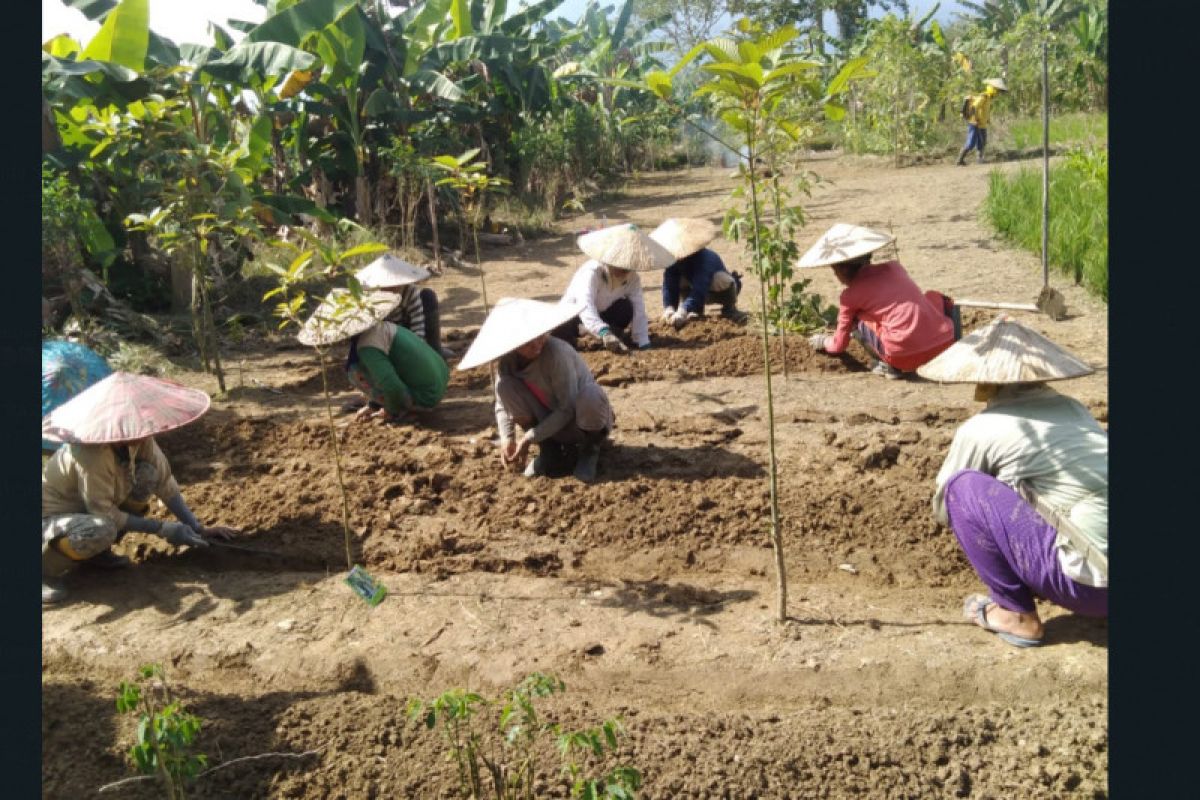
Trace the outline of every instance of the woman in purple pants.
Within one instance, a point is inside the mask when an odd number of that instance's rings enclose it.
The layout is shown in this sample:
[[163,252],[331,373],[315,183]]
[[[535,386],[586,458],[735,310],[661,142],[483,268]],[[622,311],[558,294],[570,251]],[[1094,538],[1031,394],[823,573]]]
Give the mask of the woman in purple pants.
[[1047,387],[1046,382],[1083,376],[1094,370],[1043,336],[1003,316],[955,344],[917,371],[923,377],[941,382],[975,382],[975,400],[986,402],[986,408],[959,427],[938,476],[932,511],[936,519],[951,528],[989,593],[967,597],[963,609],[967,618],[1016,647],[1041,645],[1044,632],[1034,599],[1040,597],[1084,616],[1107,617],[1108,435],[1082,404]]

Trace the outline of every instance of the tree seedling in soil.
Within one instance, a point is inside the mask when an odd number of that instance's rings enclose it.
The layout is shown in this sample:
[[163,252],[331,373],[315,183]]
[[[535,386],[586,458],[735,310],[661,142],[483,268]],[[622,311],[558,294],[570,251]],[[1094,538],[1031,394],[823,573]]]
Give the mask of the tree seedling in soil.
[[446,176],[435,182],[439,186],[449,186],[457,193],[459,201],[460,219],[465,221],[471,232],[476,264],[481,284],[481,291],[485,319],[490,310],[484,273],[482,267],[478,236],[478,230],[485,203],[486,194],[511,183],[507,179],[488,176],[486,163],[473,161],[481,150],[476,148],[464,152],[461,156],[440,155],[433,158],[431,164],[434,168],[447,172]]
[[[791,261],[796,251],[790,239],[795,227],[804,222],[800,206],[786,207],[787,192],[774,179],[768,191],[760,164],[777,164],[779,148],[798,145],[801,135],[796,104],[806,98],[820,98],[826,116],[833,118],[845,112],[839,101],[853,80],[864,75],[865,58],[849,60],[823,89],[819,83],[821,62],[803,59],[788,49],[800,33],[791,25],[769,32],[748,19],[740,19],[731,34],[699,43],[668,71],[649,71],[643,83],[613,81],[651,93],[666,104],[675,105],[673,81],[682,67],[699,56],[707,59],[699,68],[708,77],[691,95],[709,99],[715,114],[741,140],[741,147],[729,147],[741,156],[738,173],[742,183],[732,194],[743,208],[729,211],[724,222],[727,236],[745,241],[752,257],[752,269],[760,281],[760,307],[768,417],[770,532],[777,574],[777,620],[787,621],[787,586],[778,498],[778,474],[775,440],[775,422],[769,340],[771,315],[768,309],[768,292],[775,288],[773,305],[779,318],[781,289],[791,275]],[[765,222],[768,203],[772,202],[777,216],[773,230]],[[820,306],[804,299],[804,282],[791,288],[801,293],[800,307]]]
[[194,751],[193,744],[201,730],[202,720],[185,710],[168,685],[162,667],[156,663],[140,666],[135,682],[121,682],[116,705],[119,713],[138,713],[137,742],[128,753],[139,772],[148,775],[157,775],[168,800],[185,800],[187,785],[207,763],[207,756]]
[[408,704],[409,717],[431,731],[438,727],[449,749],[447,758],[455,764],[461,795],[472,800],[531,800],[538,795],[537,774],[537,753],[542,742],[553,741],[559,751],[562,775],[569,781],[571,798],[632,800],[641,783],[641,773],[631,766],[619,765],[602,770],[618,748],[621,724],[612,718],[596,728],[563,732],[558,724],[541,719],[535,701],[565,691],[565,684],[555,676],[535,672],[494,700],[462,689],[453,689],[427,702],[414,698]]
[[[348,270],[346,264],[353,257],[378,254],[388,248],[380,243],[369,243],[342,250],[325,243],[305,230],[301,232],[310,247],[306,249],[287,242],[276,242],[297,254],[287,268],[272,264],[267,266],[276,278],[277,286],[267,292],[262,297],[263,303],[275,297],[280,298],[274,310],[274,315],[280,319],[279,330],[292,326],[302,328],[308,297],[299,284],[318,274],[328,277],[340,277],[345,278],[349,291],[339,296],[336,304],[328,314],[328,321],[334,323],[365,308],[365,301],[361,285]],[[341,499],[347,570],[354,570],[348,494],[344,483],[339,442],[327,377],[328,347],[324,345],[314,345],[318,358],[336,477]],[[314,256],[319,255],[323,263],[320,268],[314,266]]]

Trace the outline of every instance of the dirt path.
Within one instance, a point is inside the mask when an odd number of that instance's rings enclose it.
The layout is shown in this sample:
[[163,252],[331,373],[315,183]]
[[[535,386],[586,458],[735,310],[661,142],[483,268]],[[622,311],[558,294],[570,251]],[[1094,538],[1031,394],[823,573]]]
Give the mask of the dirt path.
[[[790,342],[788,380],[775,380],[792,623],[775,625],[771,553],[766,537],[766,432],[760,342],[747,332],[712,319],[677,334],[655,329],[656,349],[622,359],[594,350],[584,354],[612,398],[619,425],[597,484],[505,478],[493,466],[486,375],[456,375],[444,405],[419,428],[344,428],[357,557],[386,582],[391,596],[372,611],[339,581],[346,564],[320,402],[320,378],[309,353],[282,340],[245,353],[232,390],[201,423],[161,440],[199,516],[245,527],[249,544],[278,554],[167,553],[152,540],[132,535],[124,545],[140,562],[127,577],[81,573],[72,586],[75,603],[44,613],[44,796],[79,797],[127,773],[121,758],[132,728],[111,712],[115,685],[144,661],[161,661],[207,725],[204,746],[214,760],[268,751],[326,749],[303,763],[256,762],[217,773],[196,785],[196,797],[453,797],[453,775],[436,738],[404,720],[405,699],[463,686],[494,694],[535,669],[561,675],[569,693],[550,708],[564,724],[580,726],[620,713],[629,731],[622,754],[645,774],[644,797],[1102,797],[1107,795],[1107,625],[1045,607],[1048,647],[1018,652],[959,619],[961,597],[978,586],[952,535],[928,517],[932,481],[956,426],[977,410],[968,388],[884,381],[863,373],[862,353],[835,360]],[[975,217],[988,183],[985,170],[941,165],[898,169],[822,156],[809,165],[825,180],[812,193],[802,248],[836,220],[890,228],[899,236],[900,258],[920,285],[963,297],[1033,302],[1041,285],[1039,260],[997,242]],[[666,215],[720,217],[731,184],[725,171],[650,175],[592,214],[652,227]],[[563,235],[487,253],[488,294],[556,298],[581,260],[569,232],[593,223],[590,215],[563,226]],[[1051,276],[1068,300],[1068,321],[1021,318],[1099,367],[1107,364],[1107,309]],[[479,320],[477,275],[453,269],[433,280],[460,352]],[[1107,424],[1106,372],[1063,386]],[[738,245],[718,240],[714,247],[730,265],[747,272]],[[539,795],[566,794],[549,757]],[[647,308],[660,309],[658,275],[646,281]],[[817,270],[813,287],[836,298],[832,276]],[[977,311],[968,328],[991,319]],[[153,796],[135,786],[125,796]]]

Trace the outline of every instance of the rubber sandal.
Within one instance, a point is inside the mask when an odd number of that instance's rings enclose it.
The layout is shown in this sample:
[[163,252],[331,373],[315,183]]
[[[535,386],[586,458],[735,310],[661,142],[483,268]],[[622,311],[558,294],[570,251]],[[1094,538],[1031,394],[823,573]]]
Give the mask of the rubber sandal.
[[996,633],[1000,639],[1013,646],[1024,648],[1039,646],[1043,643],[1041,639],[1031,639],[998,629],[991,625],[986,618],[986,607],[995,602],[988,596],[977,594],[966,597],[964,604],[964,616],[971,620],[980,627],[990,632]]

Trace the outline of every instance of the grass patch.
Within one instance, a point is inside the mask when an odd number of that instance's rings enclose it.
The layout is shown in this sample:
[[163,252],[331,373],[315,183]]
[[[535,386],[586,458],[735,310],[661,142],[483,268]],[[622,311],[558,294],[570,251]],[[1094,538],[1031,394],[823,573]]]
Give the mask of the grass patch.
[[[1049,136],[1051,148],[1057,150],[1075,146],[1106,147],[1108,136],[1108,118],[1106,113],[1091,113],[1077,112],[1051,117]],[[1042,121],[1040,117],[1011,120],[1004,124],[999,143],[1004,148],[1022,151],[1042,147]]]
[[[1073,150],[1062,163],[1052,165],[1050,175],[1049,262],[1056,268],[1107,302],[1108,298],[1108,236],[1107,213],[1108,163],[1107,150]],[[1032,252],[1041,253],[1041,204],[1042,178],[1040,169],[1024,168],[1009,176],[996,169],[990,173],[988,195],[984,204],[984,216],[1003,237]]]

